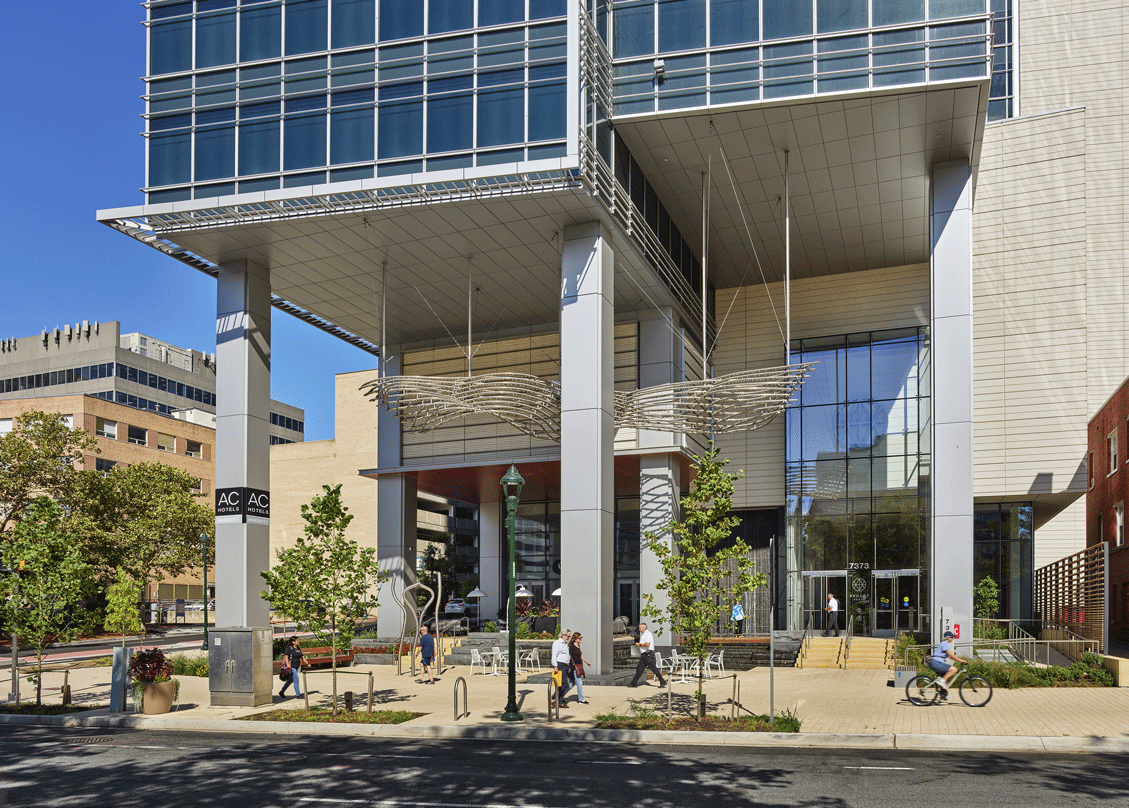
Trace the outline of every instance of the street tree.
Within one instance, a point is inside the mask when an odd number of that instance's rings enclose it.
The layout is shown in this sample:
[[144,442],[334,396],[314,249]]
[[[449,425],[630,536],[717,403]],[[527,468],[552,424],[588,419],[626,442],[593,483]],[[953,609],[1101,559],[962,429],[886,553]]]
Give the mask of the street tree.
[[143,635],[145,630],[139,614],[139,605],[141,586],[137,581],[130,579],[124,569],[118,567],[115,581],[106,588],[107,603],[104,624],[105,631],[122,635],[122,647],[125,648],[125,639],[127,635]]
[[670,521],[662,533],[645,532],[644,549],[655,554],[661,566],[662,574],[655,588],[666,595],[665,608],[657,605],[653,593],[646,593],[642,614],[662,628],[669,628],[676,640],[698,664],[698,718],[704,712],[703,681],[711,638],[716,630],[733,627],[732,608],[747,593],[766,584],[767,575],[756,571],[748,547],[740,537],[733,537],[733,528],[741,521],[730,514],[734,484],[742,475],[724,472],[728,460],[719,459],[719,450],[711,443],[708,451],[694,458],[692,491],[680,500],[682,519]]
[[10,526],[22,518],[35,498],[42,495],[66,503],[71,499],[78,479],[77,467],[86,453],[97,453],[96,441],[88,432],[70,427],[64,414],[30,411],[14,418],[13,429],[0,438],[0,536],[6,535]]
[[260,594],[276,609],[313,631],[318,641],[330,647],[332,658],[333,713],[337,714],[337,648],[351,647],[357,621],[366,615],[368,598],[374,599],[389,575],[378,567],[375,548],[359,546],[355,540],[346,537],[346,530],[353,517],[342,502],[341,489],[341,484],[323,487],[324,494],[301,506],[301,515],[306,524],[293,547],[278,552],[278,560],[272,569],[261,573],[269,588]]
[[214,512],[200,501],[199,481],[185,471],[160,463],[138,463],[127,466],[118,466],[108,473],[83,472],[73,500],[69,524],[87,555],[96,564],[99,580],[114,581],[119,571],[143,587],[156,578],[179,576],[201,562],[199,538],[202,532],[211,535],[214,529]]
[[39,497],[32,501],[16,521],[11,537],[4,549],[4,560],[10,572],[0,578],[0,609],[4,623],[19,639],[34,647],[36,658],[36,704],[42,704],[42,668],[46,650],[55,642],[69,642],[79,633],[81,620],[75,619],[84,613],[83,601],[92,591],[91,569],[84,561],[80,549],[62,530],[62,509],[51,498]]

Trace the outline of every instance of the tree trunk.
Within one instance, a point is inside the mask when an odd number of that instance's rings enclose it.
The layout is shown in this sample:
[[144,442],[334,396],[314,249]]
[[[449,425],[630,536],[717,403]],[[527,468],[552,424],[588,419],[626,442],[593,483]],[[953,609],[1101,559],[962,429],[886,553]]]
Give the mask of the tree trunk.
[[697,695],[698,701],[696,715],[696,720],[700,720],[705,717],[705,708],[706,704],[704,690],[704,679],[703,674],[704,658],[699,658],[698,687]]
[[42,706],[42,665],[43,663],[42,650],[39,650],[37,658],[37,663],[36,702],[37,706]]
[[335,620],[331,620],[331,659],[333,707],[332,713],[335,717],[338,713],[337,695],[338,695],[336,674],[337,670],[336,653],[336,625]]

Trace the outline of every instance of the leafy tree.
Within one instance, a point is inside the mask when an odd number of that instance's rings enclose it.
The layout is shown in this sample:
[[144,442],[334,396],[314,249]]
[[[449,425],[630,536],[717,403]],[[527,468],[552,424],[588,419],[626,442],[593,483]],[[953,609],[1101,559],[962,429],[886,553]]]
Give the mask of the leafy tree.
[[74,462],[81,461],[84,453],[97,452],[95,438],[83,430],[69,427],[64,414],[29,411],[15,418],[12,431],[0,437],[0,520],[0,537],[14,523],[20,521],[34,499],[42,494],[63,503],[71,500],[78,477]]
[[999,609],[999,588],[995,580],[990,577],[985,577],[974,586],[974,611],[977,618],[987,620],[995,617]]
[[143,635],[145,631],[138,612],[138,605],[141,587],[138,582],[130,579],[122,568],[117,571],[117,579],[107,589],[107,603],[104,627],[106,631],[122,635],[122,645],[124,649],[126,635]]
[[176,576],[196,567],[201,561],[199,539],[201,533],[213,534],[215,513],[197,500],[203,495],[193,492],[199,481],[185,471],[160,463],[139,463],[115,468],[109,473],[83,472],[76,490],[70,522],[75,535],[83,545],[88,558],[97,559],[99,577],[106,581],[116,577],[118,570],[143,587],[155,578]]
[[37,660],[36,703],[42,705],[42,667],[46,649],[56,641],[71,641],[80,629],[72,615],[83,614],[82,601],[91,591],[91,570],[82,557],[81,551],[63,532],[61,522],[62,512],[59,506],[46,496],[32,501],[17,521],[4,553],[11,574],[0,577],[0,609],[4,622],[19,638],[34,646]]
[[344,534],[353,517],[342,502],[341,489],[341,484],[323,487],[324,495],[314,497],[310,504],[301,506],[301,516],[306,523],[293,548],[278,551],[278,560],[273,569],[261,573],[270,589],[261,595],[277,609],[313,630],[318,641],[332,648],[333,714],[337,715],[337,648],[351,646],[357,619],[364,617],[367,609],[366,596],[370,594],[375,598],[381,584],[387,580],[388,572],[378,569],[375,548],[361,546]]
[[[719,450],[711,442],[708,452],[694,458],[694,488],[681,501],[682,520],[670,521],[663,534],[644,533],[644,546],[659,559],[663,573],[655,589],[665,592],[669,599],[665,608],[656,607],[653,593],[646,593],[642,614],[662,627],[667,626],[698,664],[699,690],[699,718],[704,708],[702,700],[704,669],[710,640],[717,626],[732,626],[731,607],[745,594],[767,583],[765,573],[755,573],[748,547],[740,537],[732,538],[732,530],[740,521],[729,513],[734,487],[733,483],[741,474],[732,475],[723,471],[728,460],[718,460]],[[665,536],[667,531],[673,537],[673,548]]]

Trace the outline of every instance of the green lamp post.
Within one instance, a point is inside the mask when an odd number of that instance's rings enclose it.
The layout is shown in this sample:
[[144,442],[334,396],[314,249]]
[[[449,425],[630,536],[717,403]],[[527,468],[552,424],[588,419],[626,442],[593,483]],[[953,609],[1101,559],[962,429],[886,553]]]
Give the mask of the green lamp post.
[[[507,592],[513,593],[515,588],[515,547],[516,513],[522,488],[524,481],[512,463],[510,468],[500,482],[505,494],[507,514],[506,524],[508,536],[508,561]],[[507,622],[509,646],[508,683],[508,700],[501,721],[519,721],[524,719],[518,709],[516,698],[516,602],[512,595],[508,600]]]
[[208,549],[210,540],[207,534],[202,532],[199,538],[199,542],[202,554],[203,586],[202,594],[203,598],[203,609],[204,635],[202,650],[207,651],[209,647],[208,642],[208,607],[207,584]]

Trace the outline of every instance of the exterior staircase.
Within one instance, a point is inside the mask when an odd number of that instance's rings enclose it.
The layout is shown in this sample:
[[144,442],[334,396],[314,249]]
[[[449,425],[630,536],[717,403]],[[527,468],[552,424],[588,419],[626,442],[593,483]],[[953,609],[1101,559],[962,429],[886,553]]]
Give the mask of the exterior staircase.
[[854,636],[851,641],[850,652],[844,666],[848,669],[894,669],[894,639]]
[[845,649],[845,637],[831,637],[813,636],[808,638],[806,645],[802,650],[795,666],[803,668],[842,668]]

